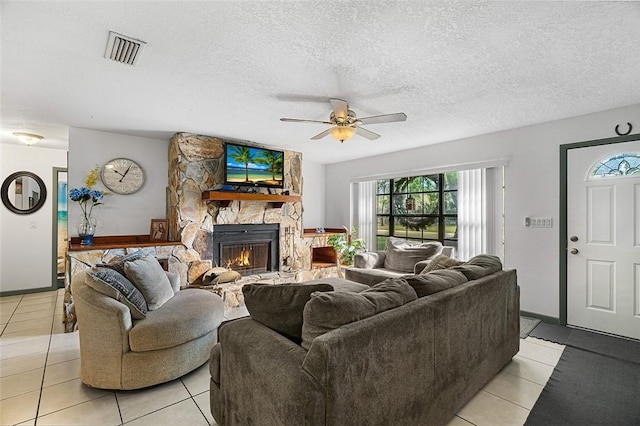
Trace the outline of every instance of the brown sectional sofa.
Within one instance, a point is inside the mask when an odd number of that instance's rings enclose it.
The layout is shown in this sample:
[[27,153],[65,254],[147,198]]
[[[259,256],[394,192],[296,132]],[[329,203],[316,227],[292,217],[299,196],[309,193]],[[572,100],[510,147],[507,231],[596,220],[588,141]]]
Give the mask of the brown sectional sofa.
[[[210,365],[211,377],[211,411],[219,425],[393,425],[444,425],[519,351],[519,292],[515,270],[500,270],[481,277],[487,270],[482,261],[477,264],[453,268],[472,279],[447,289],[413,300],[400,306],[339,327],[301,345],[249,317],[223,323],[219,330],[219,343],[213,348]],[[310,300],[305,307],[305,322],[307,317]],[[448,275],[439,271],[439,281]]]

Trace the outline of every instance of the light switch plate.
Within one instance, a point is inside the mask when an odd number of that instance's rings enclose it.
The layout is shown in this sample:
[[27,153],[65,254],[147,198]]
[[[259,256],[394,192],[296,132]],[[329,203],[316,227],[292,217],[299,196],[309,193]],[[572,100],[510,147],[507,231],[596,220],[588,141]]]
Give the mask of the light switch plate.
[[525,217],[525,227],[538,228],[553,228],[553,222],[551,217]]

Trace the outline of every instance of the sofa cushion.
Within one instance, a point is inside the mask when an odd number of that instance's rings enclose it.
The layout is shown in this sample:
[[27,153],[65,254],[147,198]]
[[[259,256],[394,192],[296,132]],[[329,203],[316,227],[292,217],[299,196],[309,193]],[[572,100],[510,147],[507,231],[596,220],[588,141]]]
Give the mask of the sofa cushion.
[[335,277],[328,277],[304,282],[307,284],[318,284],[322,283],[331,285],[334,291],[341,291],[360,292],[369,289],[370,287],[369,285],[363,284],[346,279]]
[[432,271],[443,269],[447,269],[454,266],[458,266],[463,264],[466,262],[441,254],[439,254],[430,261],[428,263],[426,267],[422,269],[419,273],[421,274],[425,274]]
[[386,244],[386,254],[384,264],[385,268],[409,273],[413,273],[414,265],[418,262],[424,260],[433,258],[441,252],[443,245],[439,242],[424,242],[424,243],[409,241],[393,237],[388,237]]
[[211,292],[199,289],[188,289],[177,293],[160,308],[154,311],[148,311],[146,320],[135,322],[129,333],[129,344],[132,351],[139,352],[151,351],[173,347],[192,341],[217,329],[223,321],[224,309],[222,298]]
[[400,306],[404,304],[417,299],[416,291],[403,279],[393,278],[384,281],[370,288],[359,293],[349,292],[317,292],[311,295],[311,298],[304,307],[304,319],[302,327],[302,346],[308,351],[314,339],[319,336],[347,324],[361,320]]
[[354,256],[354,261],[353,266],[357,268],[369,269],[378,268],[382,268],[384,265],[384,261],[386,256],[384,252],[362,252],[364,253],[359,253]]
[[147,303],[149,311],[152,311],[157,309],[174,296],[174,292],[168,277],[155,257],[150,254],[144,257],[136,260],[126,262],[124,267],[126,275],[142,293]]
[[367,269],[355,268],[351,267],[345,269],[345,279],[363,284],[371,287],[390,278],[399,278],[407,274],[403,272],[395,271],[382,268]]
[[115,270],[108,268],[95,266],[85,275],[85,283],[93,289],[122,303],[128,307],[133,319],[144,319],[148,310],[147,304],[141,292],[124,276]]
[[502,264],[499,258],[496,256],[484,254],[481,254],[474,257],[462,265],[452,267],[450,270],[455,270],[464,274],[469,281],[475,280],[494,273],[502,269]]
[[305,283],[271,284],[248,284],[241,287],[247,309],[254,320],[278,332],[288,338],[299,343],[302,337],[303,311],[305,305],[309,300],[313,292],[326,292],[334,290],[331,285],[324,283],[311,284]]
[[132,261],[143,258],[151,253],[149,249],[141,249],[130,253],[123,256],[116,256],[107,263],[102,265],[103,266],[113,269],[117,271],[122,275],[126,275],[124,268],[125,262]]
[[468,281],[464,274],[459,271],[455,271],[447,269],[443,269],[441,270],[436,270],[426,274],[410,275],[403,276],[407,283],[412,286],[416,293],[418,298],[430,295],[446,289],[451,288]]

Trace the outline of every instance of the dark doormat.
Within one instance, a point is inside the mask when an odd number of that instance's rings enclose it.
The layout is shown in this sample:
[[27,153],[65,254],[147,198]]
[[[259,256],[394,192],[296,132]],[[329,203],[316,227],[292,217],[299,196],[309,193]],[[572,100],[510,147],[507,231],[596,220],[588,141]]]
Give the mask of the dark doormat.
[[[567,346],[570,346],[587,351],[594,352],[598,354],[638,364],[638,368],[640,368],[640,342],[586,331],[577,329],[574,329],[571,334],[567,342]],[[640,405],[640,394],[638,400]],[[638,384],[640,388],[640,381]]]
[[555,324],[551,324],[543,322],[537,325],[530,334],[531,338],[532,337],[564,345],[567,341],[573,330],[565,326]]
[[529,426],[569,425],[588,425],[597,426],[601,425],[638,426],[640,418],[640,343],[573,329],[565,349],[549,380],[533,408],[525,424]]

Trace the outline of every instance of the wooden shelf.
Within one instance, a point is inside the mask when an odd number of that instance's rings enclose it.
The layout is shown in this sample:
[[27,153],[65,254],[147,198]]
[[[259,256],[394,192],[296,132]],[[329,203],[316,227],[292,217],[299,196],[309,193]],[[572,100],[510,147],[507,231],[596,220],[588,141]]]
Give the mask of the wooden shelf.
[[80,245],[80,237],[71,237],[69,240],[69,244],[68,251],[106,250],[120,248],[141,247],[170,246],[181,245],[181,242],[150,242],[150,235],[118,235],[116,236],[94,236],[92,245]]
[[280,207],[287,202],[297,202],[301,201],[301,197],[292,195],[269,194],[257,193],[247,193],[227,191],[204,191],[202,194],[202,199],[207,200],[220,201],[222,206],[226,207],[230,202],[235,200],[244,201],[261,201],[271,203],[276,207]]
[[304,228],[302,236],[304,238],[311,238],[327,236],[338,234],[346,234],[346,230],[343,228],[324,228],[325,232],[321,233],[317,233],[315,228]]

